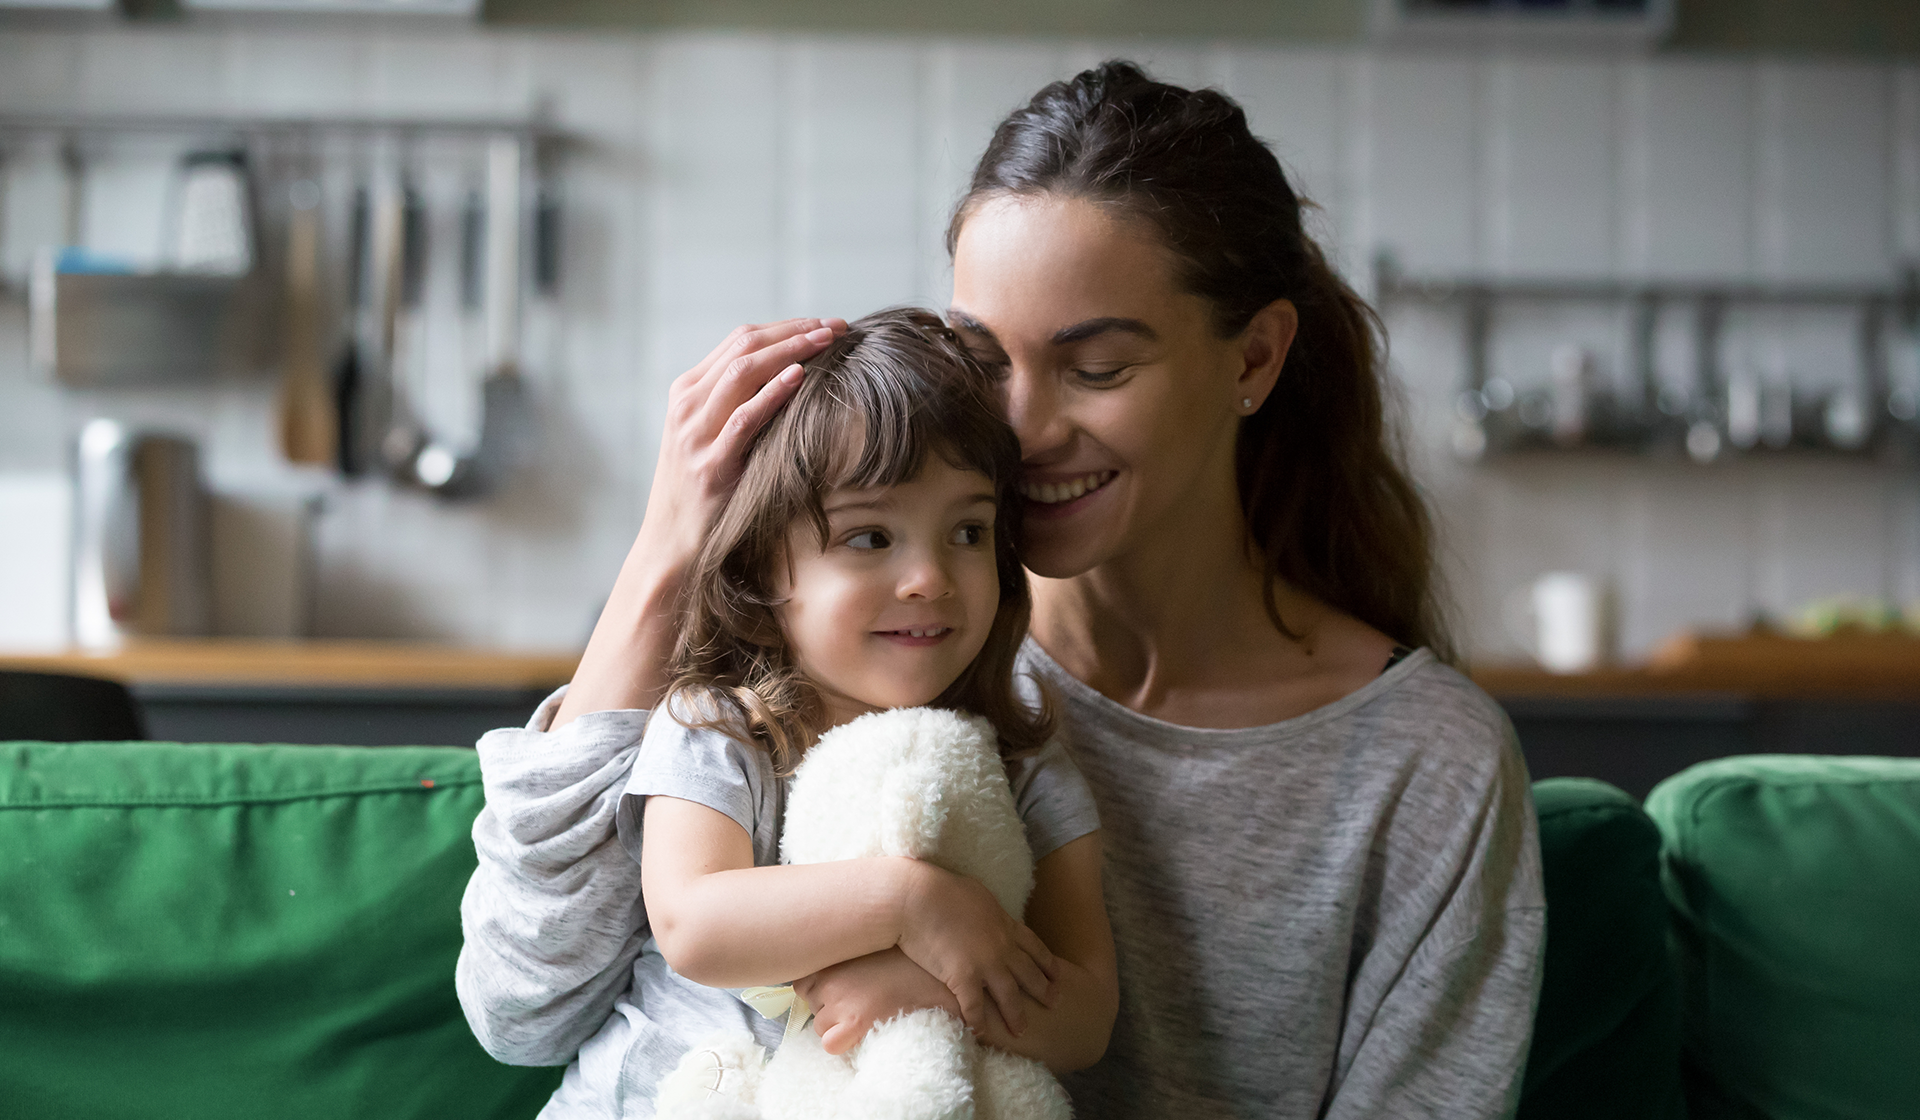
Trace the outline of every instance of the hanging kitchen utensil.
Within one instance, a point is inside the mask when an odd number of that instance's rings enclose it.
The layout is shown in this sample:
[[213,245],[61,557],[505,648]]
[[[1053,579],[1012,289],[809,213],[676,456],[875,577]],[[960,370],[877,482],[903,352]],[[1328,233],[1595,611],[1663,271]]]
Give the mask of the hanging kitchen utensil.
[[487,375],[482,385],[482,419],[478,443],[465,453],[444,440],[430,439],[414,459],[412,475],[419,485],[447,497],[473,496],[497,486],[521,455],[523,443],[532,426],[531,405],[518,369],[519,329],[522,143],[518,137],[496,137],[488,143],[483,270]]
[[176,271],[205,275],[243,276],[251,271],[254,259],[251,192],[244,150],[194,151],[183,157],[179,173],[168,264]]
[[347,330],[332,372],[337,438],[338,465],[342,473],[351,476],[361,473],[367,464],[368,452],[366,434],[361,424],[360,403],[364,379],[361,360],[361,326],[366,300],[367,243],[371,224],[371,202],[369,189],[364,184],[355,188],[349,214],[347,242],[347,297],[345,303]]
[[336,460],[339,425],[327,387],[327,376],[321,354],[319,290],[320,190],[314,182],[300,179],[289,189],[288,233],[284,314],[285,332],[280,413],[281,450],[291,462],[329,465]]
[[417,313],[425,274],[426,220],[423,200],[408,174],[403,176],[390,203],[395,211],[385,217],[396,224],[389,249],[392,259],[385,267],[389,284],[383,299],[384,368],[388,402],[387,422],[381,445],[382,458],[389,472],[404,481],[413,482],[413,462],[428,439],[412,408],[423,346]]
[[394,471],[403,458],[388,446],[394,424],[393,363],[399,300],[401,292],[404,207],[402,186],[390,169],[377,177],[371,191],[370,264],[368,275],[370,309],[363,314],[362,377],[358,419],[365,435],[368,466]]

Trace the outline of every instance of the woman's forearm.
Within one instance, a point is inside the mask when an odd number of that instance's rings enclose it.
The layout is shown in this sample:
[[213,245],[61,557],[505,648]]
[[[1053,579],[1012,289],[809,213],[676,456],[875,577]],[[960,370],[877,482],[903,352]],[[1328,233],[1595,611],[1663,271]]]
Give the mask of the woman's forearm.
[[568,690],[550,725],[555,730],[581,715],[596,711],[653,708],[667,688],[666,672],[676,638],[675,615],[686,564],[661,555],[643,531],[630,552],[596,624]]

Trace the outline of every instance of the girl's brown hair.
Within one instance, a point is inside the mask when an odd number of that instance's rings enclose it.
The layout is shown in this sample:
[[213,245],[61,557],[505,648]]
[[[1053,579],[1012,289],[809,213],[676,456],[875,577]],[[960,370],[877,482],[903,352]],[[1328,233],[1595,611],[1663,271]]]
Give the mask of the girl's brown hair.
[[1016,488],[1020,470],[1020,449],[995,400],[992,376],[931,311],[893,308],[856,320],[842,337],[810,362],[795,396],[754,438],[741,477],[698,557],[689,582],[667,701],[687,725],[713,728],[768,749],[781,773],[790,771],[817,735],[823,711],[817,691],[798,670],[776,613],[775,566],[786,562],[789,532],[804,521],[826,545],[829,528],[822,501],[835,488],[887,487],[911,481],[932,453],[953,467],[986,475],[996,496],[994,546],[1001,598],[987,640],[974,661],[932,704],[985,716],[999,732],[1003,757],[1022,754],[1041,747],[1052,727],[1046,705],[1028,706],[1015,692],[1014,661],[1028,624],[1032,600],[1017,550]]
[[1211,302],[1219,336],[1237,336],[1260,310],[1283,298],[1298,309],[1299,327],[1275,391],[1241,424],[1236,451],[1239,495],[1249,532],[1268,575],[1264,595],[1268,614],[1285,634],[1273,587],[1282,579],[1404,643],[1428,646],[1446,660],[1453,656],[1437,594],[1429,512],[1390,444],[1384,413],[1380,324],[1373,310],[1335,273],[1302,225],[1302,204],[1270,149],[1250,133],[1243,109],[1219,91],[1185,89],[1152,80],[1133,63],[1113,61],[1042,89],[1001,123],[980,160],[947,233],[950,252],[965,220],[982,201],[996,196],[1049,194],[1081,199],[1151,224],[1178,259],[1176,283]]

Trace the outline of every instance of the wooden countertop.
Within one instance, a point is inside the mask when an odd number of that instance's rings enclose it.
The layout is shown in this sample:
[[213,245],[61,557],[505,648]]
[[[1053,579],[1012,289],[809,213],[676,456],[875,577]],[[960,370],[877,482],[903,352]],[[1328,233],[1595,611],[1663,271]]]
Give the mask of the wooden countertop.
[[1553,674],[1535,666],[1477,665],[1472,667],[1473,680],[1497,698],[1601,698],[1699,694],[1729,694],[1758,699],[1840,699],[1920,702],[1920,637],[1903,634],[1845,634],[1811,640],[1768,633],[1740,635],[1705,635],[1682,633],[1661,646],[1644,665],[1615,667],[1577,674]]
[[571,679],[579,655],[503,653],[440,645],[377,641],[260,641],[236,639],[155,639],[132,642],[112,653],[0,654],[0,669],[105,677],[132,685],[180,685],[343,688],[550,689]]
[[[112,653],[0,654],[0,669],[64,673],[110,678],[134,685],[330,688],[550,689],[570,679],[579,655],[505,653],[440,645],[374,641],[266,641],[205,639],[138,641]],[[1767,634],[1724,636],[1681,634],[1660,648],[1646,664],[1608,668],[1580,674],[1555,674],[1531,665],[1473,665],[1472,679],[1498,698],[1604,698],[1715,694],[1765,699],[1851,699],[1920,701],[1920,637],[1876,634],[1803,639]]]

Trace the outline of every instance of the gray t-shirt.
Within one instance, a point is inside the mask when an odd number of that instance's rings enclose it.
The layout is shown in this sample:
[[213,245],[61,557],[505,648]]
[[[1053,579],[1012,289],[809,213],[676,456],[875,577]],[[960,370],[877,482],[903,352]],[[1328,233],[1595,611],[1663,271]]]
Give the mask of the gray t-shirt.
[[[489,732],[478,745],[488,802],[473,826],[479,863],[461,905],[465,939],[455,978],[461,1002],[476,1036],[491,1055],[513,1064],[569,1066],[541,1117],[651,1117],[653,1088],[691,1046],[721,1030],[748,1030],[770,1050],[777,1047],[783,1025],[761,1016],[730,991],[698,985],[671,970],[649,933],[639,886],[644,797],[671,795],[708,806],[736,821],[751,838],[756,866],[775,865],[788,781],[776,774],[767,752],[715,732],[688,729],[672,719],[635,711],[590,713],[552,733],[546,730],[564,689],[543,703],[526,728]],[[1059,742],[1009,767],[1016,801],[1036,861],[1099,827],[1090,792]]]
[[1501,709],[1469,680],[1420,650],[1357,692],[1298,718],[1256,728],[1218,730],[1183,727],[1139,715],[1073,678],[1029,640],[1021,667],[1051,685],[1060,700],[1063,734],[1098,803],[1106,861],[1104,884],[1118,952],[1121,1004],[1110,1047],[1100,1064],[1065,1079],[1079,1116],[1097,1118],[1327,1117],[1331,1120],[1423,1116],[1465,1120],[1508,1115],[1517,1100],[1539,977],[1545,918],[1535,817],[1518,744]]

